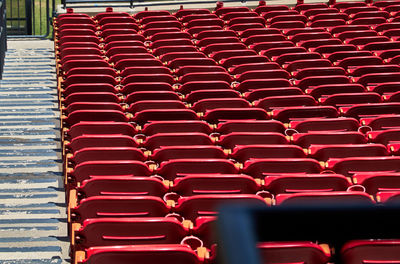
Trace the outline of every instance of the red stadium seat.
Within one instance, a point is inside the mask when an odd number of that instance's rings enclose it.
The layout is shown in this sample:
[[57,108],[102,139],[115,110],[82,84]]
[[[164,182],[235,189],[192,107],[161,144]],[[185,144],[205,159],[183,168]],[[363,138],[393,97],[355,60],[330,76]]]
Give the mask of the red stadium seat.
[[258,108],[242,108],[238,109],[234,108],[235,109],[227,108],[218,108],[220,109],[215,109],[207,111],[203,117],[203,119],[210,123],[218,123],[219,121],[228,120],[241,120],[245,119],[258,120],[263,120],[268,119],[268,114],[265,110]]
[[174,159],[167,161],[162,162],[157,170],[157,174],[163,177],[163,179],[169,180],[173,180],[178,177],[185,177],[186,175],[197,174],[236,174],[240,172],[237,167],[232,161],[225,159],[202,159]]
[[359,204],[370,205],[374,204],[374,200],[367,194],[363,192],[357,191],[353,191],[349,192],[315,192],[305,193],[283,194],[278,194],[276,197],[276,205],[303,205],[308,204],[333,203],[352,203]]
[[340,145],[332,144],[325,145],[311,145],[308,150],[308,155],[319,160],[325,161],[334,158],[360,157],[379,156],[385,156],[389,154],[385,146],[380,144],[354,144],[356,145],[348,144],[338,144]]
[[162,147],[167,146],[178,146],[201,145],[213,145],[211,138],[206,134],[201,133],[197,132],[186,133],[182,132],[176,133],[158,133],[153,135],[149,137],[143,142],[143,146],[151,150]]
[[251,177],[247,175],[241,174],[198,174],[194,175],[188,175],[182,178],[176,178],[172,187],[172,191],[180,195],[184,196],[188,196],[210,194],[253,194],[260,190],[261,186]]
[[74,244],[73,246],[75,250],[82,250],[98,246],[142,245],[141,244],[147,245],[154,244],[179,244],[188,232],[177,219],[171,218],[151,217],[153,218],[109,218],[87,219],[84,221],[82,226],[74,232]]
[[129,121],[129,119],[123,112],[116,110],[76,110],[68,115],[63,121],[64,121],[64,123],[70,126],[78,123],[84,121],[106,121],[125,122]]
[[317,264],[324,264],[329,262],[330,257],[330,253],[325,250],[320,246],[314,243],[310,242],[262,242],[257,244],[261,257],[263,264],[272,263],[277,263],[283,261],[286,263],[307,263],[311,261]]
[[386,145],[390,143],[395,143],[400,142],[400,129],[386,129],[388,130],[378,131],[371,131],[367,132],[367,136],[370,142],[379,143]]
[[[72,138],[71,142],[65,142],[65,147],[69,149],[73,153],[79,150],[84,148],[95,147],[132,147],[136,148],[140,145],[134,140],[132,136],[120,134],[116,133],[117,134],[113,134],[107,131],[108,134],[86,134],[78,135]],[[82,123],[82,122],[76,125],[76,126]],[[99,131],[95,131],[98,133]],[[85,133],[87,132],[82,132]]]
[[232,89],[217,89],[215,90],[198,90],[190,92],[185,98],[185,100],[189,103],[193,104],[198,101],[205,99],[218,98],[226,99],[231,98],[235,98],[239,99],[241,94],[237,91]]
[[311,87],[305,90],[306,94],[308,94],[316,98],[320,98],[328,96],[334,94],[356,93],[362,93],[366,91],[366,89],[363,85],[354,83],[347,83],[342,84],[330,84],[320,85],[313,87]]
[[92,218],[101,218],[105,217],[109,218],[120,217],[118,218],[127,217],[164,217],[169,211],[169,209],[165,203],[159,197],[149,196],[95,196],[83,199],[82,199],[78,205],[70,208],[70,215],[71,221],[76,222],[83,223],[84,220]]
[[360,118],[360,123],[364,126],[368,126],[372,128],[372,130],[383,130],[395,128],[400,127],[400,115],[390,114],[386,115],[384,114],[376,117],[364,118]]
[[215,130],[219,133],[224,134],[228,134],[234,132],[275,132],[282,133],[285,129],[284,125],[280,122],[276,120],[237,120],[233,121],[228,121],[219,123]]
[[[162,92],[172,92],[173,88],[171,84],[167,82],[163,82],[160,80],[161,82],[132,82],[125,85],[124,85],[120,91],[121,93],[129,95],[133,93],[142,92],[149,92],[147,93],[155,92],[153,93]],[[130,102],[131,98],[126,98],[126,102]],[[147,78],[142,78],[138,77],[141,79],[150,80]],[[143,100],[147,100],[151,98],[146,99],[144,95]],[[159,93],[161,99],[163,100],[162,96]],[[166,77],[166,81],[170,78]],[[140,74],[136,74],[137,77]],[[157,100],[156,96],[155,99]]]
[[318,144],[318,145],[325,144],[363,144],[368,143],[364,135],[358,132],[349,131],[347,132],[336,131],[335,133],[331,133],[327,131],[313,131],[306,133],[298,133],[293,135],[292,141],[293,143],[302,147],[307,148],[311,145]]
[[398,250],[400,246],[400,240],[356,240],[354,241],[349,241],[342,247],[340,252],[341,258],[345,263],[352,261],[353,263],[382,262],[390,262],[394,263],[400,260],[400,255],[398,254]]
[[313,97],[308,95],[289,95],[285,96],[272,96],[262,99],[259,100],[255,102],[255,106],[258,107],[262,108],[268,111],[271,111],[276,108],[282,108],[290,106],[313,106],[317,105],[317,103]]
[[322,168],[318,161],[308,158],[293,158],[289,159],[285,158],[264,158],[262,159],[250,159],[244,163],[243,172],[256,178],[263,178],[268,175],[273,175],[289,173],[320,173],[322,170]]
[[[130,92],[125,99],[124,102],[129,104],[140,101],[147,100],[180,100],[180,97],[175,93],[171,91],[162,91],[164,90],[158,91],[145,91],[147,90],[141,91],[136,91],[132,92],[127,89],[128,92]],[[154,83],[149,83],[150,85],[154,85]]]
[[250,107],[250,103],[246,100],[241,98],[212,98],[208,99],[203,99],[196,102],[192,107],[193,110],[197,112],[205,112],[208,110],[222,108],[242,108]]
[[256,145],[251,144],[247,145],[239,145],[235,147],[229,156],[242,163],[243,163],[247,160],[253,159],[274,158],[305,158],[306,154],[304,153],[303,149],[298,146],[292,145],[285,145],[275,144],[277,145],[272,144],[270,145],[262,144]]
[[398,103],[374,103],[370,104],[360,104],[352,106],[347,108],[348,107],[341,108],[340,111],[344,115],[349,117],[353,117],[357,118],[371,116],[375,115],[394,114],[399,114],[400,112],[400,104]]
[[195,120],[185,120],[183,121],[155,121],[145,124],[141,131],[144,134],[149,136],[154,135],[160,133],[174,133],[193,132],[197,132],[206,134],[210,134],[212,131],[210,125],[203,121]]
[[302,95],[303,91],[299,88],[295,87],[278,87],[276,88],[264,88],[258,89],[244,93],[244,97],[248,100],[251,101],[255,101],[259,99],[265,98],[269,96],[273,96],[292,95]]
[[267,206],[267,205],[264,199],[257,195],[251,194],[225,194],[227,195],[219,194],[220,195],[214,194],[216,195],[196,195],[188,197],[183,197],[178,200],[178,204],[176,207],[176,211],[186,219],[191,220],[193,223],[198,217],[213,216],[217,216],[217,207],[224,203],[234,202],[240,204],[250,205],[257,206]]
[[183,16],[181,19],[181,22],[185,24],[193,20],[200,19],[219,19],[217,18],[219,17],[214,14],[208,12],[208,13],[191,14]]
[[336,106],[336,107],[355,104],[364,103],[379,103],[382,101],[380,95],[376,93],[350,93],[336,94],[330,95],[325,98],[320,98],[320,103],[324,105],[329,105]]
[[287,123],[288,122],[294,120],[319,117],[334,118],[338,116],[336,108],[329,106],[291,106],[280,109],[279,108],[272,110],[271,114],[273,118]]
[[146,110],[155,109],[186,109],[186,108],[185,104],[181,101],[177,100],[141,100],[143,101],[136,102],[130,105],[127,111],[134,113]]
[[366,192],[372,195],[375,195],[380,192],[389,192],[399,190],[400,186],[399,182],[400,178],[400,174],[396,173],[370,173],[357,173],[352,176],[353,180],[356,184],[362,185],[366,190]]
[[265,189],[274,194],[289,193],[312,192],[344,191],[351,186],[350,180],[342,175],[338,174],[283,174],[275,176],[273,175],[266,176],[264,180],[265,182]]
[[217,143],[225,148],[232,149],[236,146],[241,145],[248,145],[271,144],[287,144],[288,142],[286,138],[282,134],[274,132],[234,132],[221,136]]
[[199,118],[197,114],[193,111],[189,109],[149,109],[147,110],[143,110],[139,112],[136,112],[133,118],[131,120],[140,124],[143,124],[150,121],[161,121],[184,120],[196,120]]
[[340,117],[338,118],[312,118],[300,121],[293,121],[289,123],[289,128],[293,129],[300,133],[306,133],[314,131],[357,131],[359,127],[359,121],[353,118],[346,118]]
[[76,192],[78,200],[79,201],[84,198],[98,196],[143,196],[145,195],[161,197],[168,191],[168,187],[159,179],[151,177],[142,176],[138,177],[130,176],[120,176],[113,175],[109,176],[96,177],[83,181],[80,187],[77,187]]
[[346,176],[350,176],[356,173],[365,172],[400,172],[400,158],[395,156],[379,156],[377,157],[354,157],[338,159],[330,159],[327,163],[327,167],[338,173],[342,174]]
[[136,128],[132,125],[128,123],[124,122],[79,122],[69,128],[66,132],[69,137],[73,138],[87,134],[119,134],[123,135],[134,136],[137,132]]
[[98,177],[112,175],[121,175],[144,176],[150,176],[152,172],[146,164],[140,161],[132,160],[105,160],[103,161],[89,161],[83,162],[79,164],[69,173],[68,178],[69,182],[74,183],[80,183],[84,180],[91,178],[93,176]]
[[181,158],[190,159],[222,159],[227,158],[227,154],[218,146],[204,145],[191,145],[189,146],[163,146],[159,148],[154,150],[152,154],[151,159],[160,163],[161,162],[176,159],[183,159]]

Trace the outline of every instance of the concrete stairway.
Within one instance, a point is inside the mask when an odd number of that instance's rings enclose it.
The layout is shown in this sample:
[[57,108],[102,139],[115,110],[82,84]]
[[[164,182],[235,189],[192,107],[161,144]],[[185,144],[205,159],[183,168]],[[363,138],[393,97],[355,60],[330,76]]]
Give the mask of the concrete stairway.
[[62,169],[60,137],[60,127],[53,46],[52,41],[30,41],[9,41],[9,49],[7,53],[3,78],[0,82],[0,263],[64,263],[68,257],[68,243],[66,227],[65,198],[62,182]]

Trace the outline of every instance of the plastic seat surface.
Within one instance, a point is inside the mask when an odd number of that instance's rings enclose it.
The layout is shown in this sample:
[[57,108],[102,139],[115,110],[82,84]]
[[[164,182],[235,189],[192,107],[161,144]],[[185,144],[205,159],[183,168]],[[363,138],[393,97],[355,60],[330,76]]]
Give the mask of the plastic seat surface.
[[321,166],[317,160],[309,158],[293,158],[289,159],[285,158],[264,158],[262,159],[251,159],[245,162],[243,170],[244,173],[252,176],[258,178],[263,178],[268,175],[272,175],[290,173],[319,173],[323,170]]
[[290,106],[292,107],[287,107],[280,109],[276,109],[272,110],[272,114],[273,118],[285,123],[298,119],[314,118],[319,117],[334,118],[338,116],[338,113],[336,108],[332,106]]
[[146,177],[128,176],[112,176],[107,176],[97,177],[86,180],[83,181],[80,187],[77,188],[77,191],[79,200],[85,198],[95,196],[147,196],[145,195],[161,197],[168,191],[168,187],[164,185],[164,184],[161,180],[150,177],[144,176]]
[[84,148],[80,150],[75,152],[73,156],[68,159],[75,164],[79,164],[83,162],[89,161],[112,160],[133,160],[144,161],[147,159],[143,152],[136,148],[126,147],[93,147],[89,148]]
[[147,110],[143,110],[139,112],[136,112],[136,113],[132,120],[140,124],[143,124],[150,121],[161,121],[184,120],[197,120],[198,118],[197,114],[193,111],[189,109],[151,109]]
[[217,216],[217,207],[224,203],[232,203],[259,206],[267,206],[266,202],[259,196],[252,194],[230,194],[226,195],[220,194],[219,195],[215,194],[216,195],[196,195],[188,197],[183,197],[178,200],[178,204],[175,210],[180,214],[186,219],[194,221],[199,217],[210,216]]
[[232,161],[225,159],[188,159],[175,159],[163,162],[157,170],[157,174],[168,180],[172,180],[178,177],[185,177],[185,175],[196,174],[236,174],[240,171],[238,169]]
[[392,192],[400,190],[400,173],[371,173],[365,172],[367,173],[357,173],[352,176],[354,182],[361,185],[365,187],[367,193],[372,194],[370,195],[375,195],[379,192]]
[[243,108],[250,107],[250,105],[248,101],[244,99],[240,98],[212,98],[208,99],[203,99],[196,102],[191,108],[197,112],[205,112],[208,110],[222,108]]
[[347,242],[342,248],[341,251],[341,257],[344,263],[359,263],[378,262],[389,263],[387,262],[395,263],[400,260],[400,255],[398,250],[400,246],[400,240],[355,240]]
[[135,141],[131,135],[119,134],[118,133],[114,134],[110,133],[111,134],[84,134],[87,132],[78,132],[77,136],[72,138],[71,142],[66,143],[66,147],[71,150],[72,153],[81,149],[91,147],[139,147],[138,143]]
[[366,137],[362,134],[358,132],[352,131],[345,132],[339,131],[335,131],[335,134],[328,131],[312,131],[314,132],[302,133],[297,133],[292,136],[292,142],[297,145],[304,147],[309,147],[310,145],[317,144],[319,145],[324,144],[363,144],[367,143]]
[[379,156],[377,157],[354,157],[338,159],[333,159],[329,160],[327,166],[334,171],[341,174],[349,176],[360,172],[400,172],[400,158],[396,156],[387,156],[385,157]]
[[286,263],[308,263],[310,262],[318,264],[323,264],[327,263],[330,257],[330,254],[326,253],[320,246],[314,243],[310,242],[261,242],[257,244],[259,250],[263,264],[271,263],[278,263],[283,260]]
[[212,130],[208,123],[198,120],[187,120],[183,121],[160,121],[150,122],[144,125],[141,132],[149,136],[154,135],[158,133],[174,133],[193,132],[197,132],[207,134],[211,134]]
[[302,95],[304,94],[302,90],[300,88],[296,87],[279,87],[275,88],[265,88],[257,89],[252,91],[248,91],[244,93],[244,97],[249,101],[254,101],[265,98],[269,96],[273,96],[294,95]]
[[134,136],[137,132],[136,128],[132,125],[128,123],[124,122],[81,122],[70,127],[67,131],[67,133],[70,138],[74,138],[80,136],[84,134],[119,134],[123,135]]
[[146,139],[142,145],[151,150],[164,146],[168,146],[201,145],[213,145],[211,138],[206,134],[201,133],[197,132],[186,133],[182,132],[177,133],[158,133],[146,138]]
[[341,117],[337,118],[311,118],[306,120],[300,121],[293,121],[289,123],[289,128],[296,130],[297,132],[304,133],[315,131],[357,131],[360,125],[357,119],[351,118],[346,118]]
[[219,133],[224,134],[228,134],[234,132],[275,132],[282,133],[285,129],[284,125],[280,122],[276,120],[237,120],[233,121],[228,121],[219,123],[215,130]]
[[188,175],[182,178],[175,179],[172,191],[184,196],[202,195],[209,194],[253,194],[260,190],[261,186],[251,177],[246,175],[240,174],[199,174],[195,175]]
[[128,109],[129,112],[134,113],[146,110],[153,109],[186,109],[186,108],[185,104],[181,101],[175,100],[141,100],[143,101],[136,102],[130,105]]
[[231,157],[240,162],[243,163],[247,160],[261,158],[305,158],[306,155],[301,147],[293,145],[282,145],[278,144],[274,145],[261,144],[257,145],[240,145],[234,148],[230,157]]
[[151,171],[146,164],[140,161],[132,160],[104,160],[102,161],[86,161],[81,163],[77,165],[71,173],[71,182],[79,183],[86,179],[88,179],[93,176],[99,177],[103,176],[112,175],[121,175],[144,176],[150,176],[152,172]]
[[67,106],[73,103],[81,102],[82,103],[87,102],[85,103],[92,102],[101,102],[116,103],[120,103],[120,99],[116,94],[107,92],[76,92],[68,95],[62,102],[65,106]]
[[375,204],[369,195],[364,192],[354,191],[351,192],[314,192],[306,193],[284,194],[278,194],[276,197],[276,205],[302,205],[307,204],[332,203],[351,203],[369,205]]
[[212,123],[217,123],[224,120],[240,120],[244,119],[257,120],[261,120],[270,119],[268,118],[268,114],[265,110],[258,108],[242,108],[238,109],[234,108],[218,108],[220,109],[215,109],[207,111],[206,112],[203,118],[203,120],[207,120],[205,121]]
[[232,149],[236,146],[241,145],[248,145],[271,144],[287,144],[288,142],[286,138],[280,133],[272,132],[231,132],[233,133],[226,134],[221,136],[217,143],[225,148]]
[[[180,98],[177,94],[172,91],[151,91],[153,90],[147,91],[136,91],[132,92],[128,90],[130,93],[126,97],[124,102],[129,104],[140,101],[147,100],[180,100]],[[150,85],[152,85],[151,82]]]
[[338,191],[346,191],[346,189],[352,185],[349,179],[342,175],[338,174],[282,174],[276,176],[272,175],[266,176],[264,180],[266,190],[274,194],[289,193],[319,192]]
[[126,122],[129,120],[128,118],[123,112],[115,110],[76,110],[68,115],[68,117],[64,120],[66,124],[71,125],[76,124],[83,121],[107,121]]
[[75,241],[76,245],[75,250],[86,249],[90,247],[103,246],[123,245],[158,244],[179,244],[183,238],[187,233],[187,231],[177,219],[171,218],[165,218],[147,217],[145,218],[107,218],[87,219],[83,222],[83,226],[75,233]]
[[[163,82],[161,79],[160,82],[147,82],[149,81],[141,82],[135,82],[129,83],[122,87],[123,88],[119,91],[124,94],[129,94],[137,92],[153,92],[157,93],[157,91],[168,91],[172,92],[173,88],[171,84],[167,82]],[[145,100],[140,100],[143,101],[147,101],[145,97]],[[152,99],[148,98],[149,102],[150,101]]]
[[110,218],[116,217],[120,218],[125,217],[164,217],[169,211],[169,209],[161,198],[152,196],[95,196],[83,199],[82,199],[77,207],[71,209],[71,217],[73,222],[78,221],[81,223],[86,219],[95,218],[101,218],[105,217]]
[[226,154],[221,148],[217,146],[201,145],[192,145],[188,146],[164,146],[158,149],[155,149],[151,157],[151,159],[155,161],[160,162],[176,159],[183,159],[181,158],[190,159],[222,159],[227,158]]
[[386,129],[388,130],[380,131],[371,131],[367,132],[367,138],[368,136],[369,141],[386,145],[390,143],[395,143],[400,142],[400,129]]
[[205,99],[220,98],[224,99],[233,98],[240,98],[240,94],[238,91],[231,89],[218,89],[214,90],[199,90],[193,91],[186,95],[185,99],[188,103],[193,104],[198,101]]
[[64,110],[63,108],[63,112],[67,115],[72,112],[80,110],[111,110],[124,111],[121,105],[117,103],[111,102],[77,102],[69,104]]
[[381,144],[343,144],[335,145],[337,144],[321,145],[314,144],[309,147],[309,155],[314,158],[324,161],[334,158],[360,157],[377,156],[385,156],[389,154],[385,146]]
[[392,114],[388,114],[390,115],[380,115],[375,117],[367,118],[362,118],[361,117],[360,122],[362,125],[371,127],[374,130],[379,130],[394,129],[398,127],[400,127],[400,115]]

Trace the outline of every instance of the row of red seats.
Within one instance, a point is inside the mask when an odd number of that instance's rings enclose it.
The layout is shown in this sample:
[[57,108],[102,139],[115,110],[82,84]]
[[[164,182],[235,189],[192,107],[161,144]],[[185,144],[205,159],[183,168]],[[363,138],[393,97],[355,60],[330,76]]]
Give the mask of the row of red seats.
[[[85,134],[108,134],[110,133],[127,135],[132,137],[138,134],[152,136],[158,133],[170,133],[197,132],[206,134],[210,134],[214,137],[231,133],[240,132],[270,132],[283,133],[290,136],[291,129],[295,130],[300,133],[304,133],[321,131],[344,131],[342,132],[358,131],[371,134],[371,142],[382,142],[385,144],[394,139],[383,140],[383,138],[373,139],[382,133],[386,130],[398,129],[400,126],[400,115],[388,115],[379,115],[375,117],[361,118],[359,123],[356,118],[308,118],[304,120],[296,120],[286,125],[276,120],[236,120],[226,121],[216,125],[211,125],[205,121],[191,120],[153,121],[144,125],[143,127],[128,123],[112,121],[105,121],[97,122],[91,121],[78,123],[65,130],[65,137],[70,140],[78,136]],[[114,133],[112,128],[119,129]],[[377,135],[372,137],[372,133]]]
[[382,199],[389,188],[393,190],[399,187],[399,173],[373,173],[361,172],[353,175],[352,181],[358,185],[352,185],[350,178],[337,174],[294,174],[288,173],[276,175],[268,175],[263,179],[255,179],[247,175],[241,174],[195,174],[176,179],[173,181],[162,181],[155,177],[111,176],[105,176],[101,178],[84,180],[80,186],[71,192],[73,200],[78,201],[92,196],[111,195],[144,194],[161,197],[167,200],[175,201],[181,197],[212,193],[217,194],[259,194],[266,198],[274,198],[275,195],[309,191],[313,192],[365,190],[368,194],[373,195],[378,202],[384,202],[388,199]]

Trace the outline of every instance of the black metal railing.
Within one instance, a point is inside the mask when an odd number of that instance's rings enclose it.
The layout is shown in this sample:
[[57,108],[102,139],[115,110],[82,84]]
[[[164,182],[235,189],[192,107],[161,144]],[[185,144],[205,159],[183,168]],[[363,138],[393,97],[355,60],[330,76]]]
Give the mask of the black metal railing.
[[0,0],[0,79],[2,78],[3,68],[4,64],[5,52],[7,49],[7,38],[6,19],[6,5],[5,0]]
[[28,37],[46,37],[50,35],[51,31],[51,19],[55,10],[56,0],[4,0],[4,2],[7,2],[7,31],[9,36]]
[[[117,7],[128,7],[132,8],[144,6],[149,7],[149,6],[172,5],[196,4],[200,4],[215,3],[220,0],[191,0],[165,1],[161,0],[161,1],[137,0],[61,0],[63,8],[67,8],[69,4],[73,4],[75,8],[76,7],[84,7],[88,8],[93,7],[108,7],[110,3]],[[246,0],[222,0],[224,2],[246,2]],[[97,4],[95,5],[89,5],[79,6],[79,4]]]

